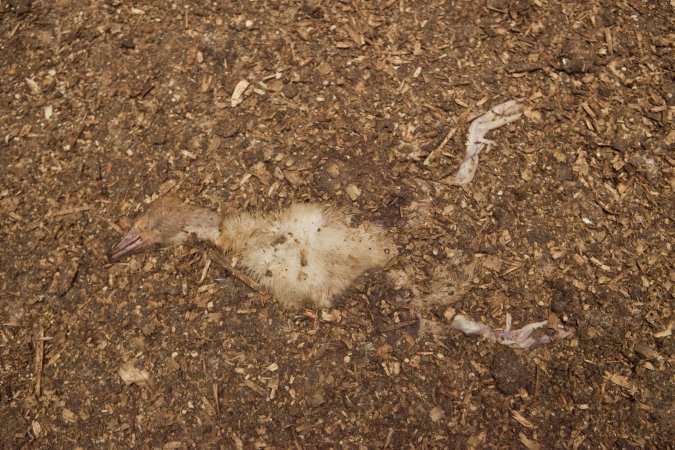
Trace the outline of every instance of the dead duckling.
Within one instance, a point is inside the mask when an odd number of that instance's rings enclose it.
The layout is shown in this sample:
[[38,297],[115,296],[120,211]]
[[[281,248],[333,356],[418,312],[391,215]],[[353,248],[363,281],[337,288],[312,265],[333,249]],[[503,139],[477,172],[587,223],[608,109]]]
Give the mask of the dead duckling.
[[263,285],[283,306],[293,308],[308,304],[322,309],[331,306],[333,299],[341,294],[365,271],[383,267],[398,253],[395,246],[383,228],[367,222],[357,226],[351,226],[350,216],[341,210],[310,203],[296,203],[280,211],[268,214],[243,212],[224,217],[213,211],[184,203],[174,196],[164,196],[152,203],[146,212],[140,216],[110,254],[110,261],[116,261],[126,256],[152,247],[173,245],[183,242],[191,233],[201,240],[209,241],[225,253],[233,254],[251,278]]

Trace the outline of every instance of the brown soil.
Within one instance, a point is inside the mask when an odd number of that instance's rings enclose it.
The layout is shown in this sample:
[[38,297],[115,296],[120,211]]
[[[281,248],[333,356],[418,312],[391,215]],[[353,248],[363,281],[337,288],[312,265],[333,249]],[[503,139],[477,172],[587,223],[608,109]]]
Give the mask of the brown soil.
[[[674,169],[673,2],[637,0],[341,1],[171,2],[0,0],[0,244],[0,445],[4,448],[640,448],[665,448],[672,444],[674,429],[673,259]],[[116,264],[107,263],[107,252],[153,195],[171,188],[195,203],[226,211],[236,208],[269,210],[298,199],[349,207],[391,229],[401,252],[392,267],[365,278],[331,310],[286,312],[210,261],[210,247],[197,244],[138,255]],[[524,352],[449,331],[453,310],[500,328],[508,311],[517,325],[548,318],[577,330],[573,338]],[[474,181],[464,189],[439,183],[462,161],[467,125],[477,114],[511,98],[522,98],[528,110],[522,119],[490,134],[497,144],[484,154]],[[237,106],[231,107],[231,95],[241,79],[251,82]],[[455,127],[453,138],[425,164],[426,158]]]

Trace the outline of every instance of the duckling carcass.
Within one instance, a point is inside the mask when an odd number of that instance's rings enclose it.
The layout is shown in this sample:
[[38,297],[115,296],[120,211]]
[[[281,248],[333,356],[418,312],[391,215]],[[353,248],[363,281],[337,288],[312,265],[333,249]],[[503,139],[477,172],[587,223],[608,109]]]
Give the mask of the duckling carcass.
[[307,304],[322,308],[329,307],[335,297],[340,295],[366,270],[384,267],[398,252],[384,229],[369,222],[353,227],[349,215],[343,211],[314,204],[297,203],[276,213],[269,214],[244,212],[221,218],[216,212],[184,203],[174,196],[164,196],[152,203],[147,211],[139,217],[119,243],[111,250],[110,261],[116,261],[130,254],[152,247],[178,244],[193,233],[198,239],[211,242],[224,252],[233,254],[251,277],[269,290],[273,297],[287,307],[295,307]]

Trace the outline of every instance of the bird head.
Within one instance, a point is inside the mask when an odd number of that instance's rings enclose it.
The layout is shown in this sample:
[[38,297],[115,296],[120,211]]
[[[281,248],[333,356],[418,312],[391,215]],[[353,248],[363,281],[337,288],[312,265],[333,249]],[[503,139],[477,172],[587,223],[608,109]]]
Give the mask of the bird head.
[[128,255],[155,247],[176,245],[182,242],[192,233],[197,234],[198,238],[210,238],[209,233],[217,232],[218,226],[218,220],[216,215],[208,210],[183,203],[178,197],[169,195],[160,198],[153,202],[145,212],[139,216],[125,235],[112,250],[108,259],[113,262],[117,261]]

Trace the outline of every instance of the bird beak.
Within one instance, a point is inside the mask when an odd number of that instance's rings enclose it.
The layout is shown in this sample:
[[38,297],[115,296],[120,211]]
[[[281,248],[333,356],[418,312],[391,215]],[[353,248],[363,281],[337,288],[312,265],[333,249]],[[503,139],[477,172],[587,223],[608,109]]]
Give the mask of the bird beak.
[[109,256],[109,261],[115,262],[126,256],[149,247],[150,247],[149,243],[143,240],[142,236],[137,230],[135,226],[132,226],[127,233],[112,250]]

